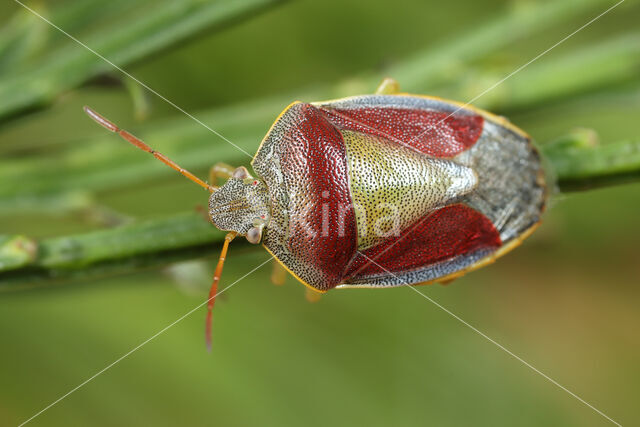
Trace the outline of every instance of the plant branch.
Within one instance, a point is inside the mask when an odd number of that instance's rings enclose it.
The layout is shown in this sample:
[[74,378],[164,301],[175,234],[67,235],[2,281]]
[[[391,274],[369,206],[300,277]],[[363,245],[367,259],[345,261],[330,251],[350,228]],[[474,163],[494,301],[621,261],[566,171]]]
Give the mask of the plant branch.
[[619,142],[602,145],[598,143],[597,137],[593,131],[587,130],[578,130],[564,137],[543,146],[542,151],[550,166],[552,174],[556,176],[558,188],[563,192],[578,191],[636,181],[640,181],[640,141],[630,142]]
[[226,234],[217,230],[200,215],[193,213],[177,215],[167,218],[137,223],[83,234],[51,238],[36,242],[23,236],[14,236],[0,240],[0,291],[44,285],[50,285],[74,279],[98,277],[125,271],[134,271],[143,268],[206,255],[216,249],[213,243],[222,240]]
[[[220,28],[235,22],[240,18],[253,14],[281,1],[279,0],[239,0],[212,2],[193,0],[174,1],[162,0],[142,3],[132,12],[130,2],[116,2],[115,11],[108,11],[115,7],[107,6],[106,11],[112,15],[106,24],[89,26],[100,28],[94,32],[80,37],[87,45],[119,66],[124,67],[194,36],[208,29]],[[16,68],[21,72],[9,73],[0,82],[0,120],[49,103],[59,95],[103,73],[113,71],[113,67],[90,51],[70,40],[66,41],[27,69]],[[94,12],[105,8],[104,1],[93,6]],[[62,16],[57,10],[52,19]],[[11,34],[6,34],[7,38],[11,41]],[[57,31],[52,27],[48,31]]]
[[[225,233],[219,232],[199,215],[191,213],[71,236],[56,237],[37,241],[21,235],[0,237],[0,290],[21,289],[132,271],[214,253]],[[0,214],[30,211],[44,213],[96,208],[92,195],[126,186],[133,182],[156,180],[174,172],[105,134],[81,142],[64,144],[29,157],[8,157],[0,162]],[[526,38],[608,2],[604,0],[533,3],[518,7],[479,27],[438,43],[436,49],[428,48],[394,65],[384,73],[399,80],[403,90],[416,93],[434,93],[461,100],[471,99],[512,70],[515,63],[496,71],[483,68],[474,62],[500,50],[515,40]],[[529,107],[627,81],[633,81],[640,59],[640,36],[636,33],[607,38],[559,57],[552,55],[533,64],[476,102],[485,108],[506,111]],[[122,26],[120,18],[82,39],[122,67],[207,28],[215,28],[277,2],[273,0],[245,0],[211,3],[196,1],[174,2],[165,0],[146,10],[134,25]],[[561,191],[572,191],[640,180],[640,142],[622,142],[600,145],[589,131],[577,131],[540,148]],[[0,80],[0,119],[49,101],[61,93],[111,69],[107,63],[61,37],[49,57],[17,75],[8,73]],[[383,73],[366,73],[332,86],[320,87],[198,114],[202,122],[209,123],[248,152],[253,152],[275,116],[292,98],[311,100],[371,92]],[[185,116],[132,130],[168,156],[192,170],[203,170],[216,161],[245,165],[248,159],[237,149],[212,137],[209,131]],[[0,31],[0,61],[22,61],[10,55],[10,45],[21,38],[31,21]],[[128,2],[118,1],[111,6],[113,15]],[[93,15],[89,5],[73,13]],[[33,44],[34,52],[49,44]],[[52,17],[64,23],[64,14]]]
[[[36,242],[23,236],[6,237],[0,240],[0,291],[40,286],[49,286],[74,279],[84,279],[118,273],[128,272],[210,254],[218,249],[215,244],[223,240],[225,233],[217,230],[200,215],[191,213],[77,235],[52,238]],[[550,166],[561,191],[571,191],[604,186],[631,180],[640,181],[640,142],[632,143],[622,142],[604,145],[597,144],[593,132],[582,130],[575,132],[542,147],[543,154]]]
[[[91,205],[90,193],[118,188],[133,181],[151,180],[172,174],[169,170],[122,144],[117,144],[109,134],[104,134],[64,148],[57,152],[46,151],[46,155],[0,161],[0,214],[37,209],[77,209],[79,201]],[[485,105],[498,107],[502,110],[522,109],[524,105],[534,105],[559,96],[565,97],[625,80],[633,76],[640,63],[640,35],[635,34],[607,40],[545,63],[533,64],[511,80],[507,81],[480,100]],[[209,131],[187,117],[178,117],[159,124],[150,124],[135,133],[161,151],[191,169],[206,169],[214,161],[222,161],[231,164],[246,164],[247,158],[236,148],[213,137]],[[215,124],[216,131],[233,137],[233,142],[250,154],[258,144],[258,136],[263,134],[282,108],[294,98],[316,100],[333,91],[326,88],[300,92],[295,95],[263,99],[200,114],[202,121]],[[467,99],[477,93],[466,87],[451,90],[460,93],[460,99]],[[414,86],[415,82],[408,81],[408,87]],[[553,91],[546,90],[546,86],[553,87]],[[58,173],[63,168],[66,174]],[[69,198],[77,203],[68,203]]]

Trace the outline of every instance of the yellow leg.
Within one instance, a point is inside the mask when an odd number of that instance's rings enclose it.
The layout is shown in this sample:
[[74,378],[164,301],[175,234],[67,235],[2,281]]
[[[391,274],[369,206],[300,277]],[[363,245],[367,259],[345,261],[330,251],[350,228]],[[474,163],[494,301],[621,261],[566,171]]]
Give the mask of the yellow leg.
[[273,263],[273,268],[271,276],[271,280],[274,285],[279,286],[284,285],[287,277],[288,273],[284,267],[277,262]]
[[306,288],[305,291],[305,297],[308,302],[314,303],[318,302],[321,298],[322,297],[322,293]]
[[227,179],[231,177],[235,169],[235,168],[225,163],[219,162],[214,165],[210,170],[209,175],[209,183],[212,184],[219,179]]
[[374,94],[387,95],[391,95],[399,93],[400,90],[398,82],[395,79],[387,77],[388,78],[384,78],[376,90]]
[[456,277],[455,277],[448,279],[439,281],[438,283],[441,285],[446,286],[450,284],[458,278]]

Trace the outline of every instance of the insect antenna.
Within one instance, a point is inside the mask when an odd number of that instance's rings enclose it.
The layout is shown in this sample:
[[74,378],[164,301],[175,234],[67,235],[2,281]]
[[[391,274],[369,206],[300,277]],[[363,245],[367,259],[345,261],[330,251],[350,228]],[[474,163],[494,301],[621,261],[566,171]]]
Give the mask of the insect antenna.
[[154,150],[144,142],[127,131],[119,127],[90,108],[85,105],[84,110],[92,119],[105,128],[110,131],[116,133],[124,139],[140,149],[151,154],[157,159],[161,161],[187,178],[199,185],[212,192],[218,189],[219,187],[208,184],[200,179],[190,172],[183,168],[161,153]]
[[212,284],[209,293],[207,309],[206,324],[205,329],[206,343],[208,351],[211,351],[212,343],[212,312],[216,298],[218,285],[222,272],[229,244],[236,236],[237,232],[229,232],[225,237],[223,247],[215,270]]

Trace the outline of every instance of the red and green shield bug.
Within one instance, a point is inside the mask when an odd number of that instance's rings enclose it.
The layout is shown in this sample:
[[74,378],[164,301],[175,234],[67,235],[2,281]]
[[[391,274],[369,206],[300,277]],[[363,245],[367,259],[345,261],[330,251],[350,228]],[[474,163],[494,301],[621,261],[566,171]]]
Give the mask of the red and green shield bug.
[[395,81],[386,78],[375,94],[312,103],[294,102],[282,112],[266,135],[251,163],[253,175],[244,167],[232,168],[222,163],[213,167],[211,178],[224,177],[228,179],[221,188],[206,183],[90,109],[84,109],[97,122],[160,160],[211,192],[209,203],[209,220],[221,230],[228,231],[214,276],[207,313],[207,337],[210,337],[211,311],[229,243],[239,234],[254,244],[262,243],[284,269],[313,291],[324,292],[334,288],[377,288],[447,282],[493,261],[515,247],[536,228],[545,207],[547,191],[541,160],[528,135],[505,119],[467,105],[432,97],[400,93]]

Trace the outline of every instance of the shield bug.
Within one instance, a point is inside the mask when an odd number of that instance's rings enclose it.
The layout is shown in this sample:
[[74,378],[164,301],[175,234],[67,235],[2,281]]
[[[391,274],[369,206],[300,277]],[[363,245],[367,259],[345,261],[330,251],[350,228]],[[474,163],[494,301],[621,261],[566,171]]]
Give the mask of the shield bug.
[[313,103],[294,102],[282,112],[266,135],[251,163],[254,174],[242,166],[235,168],[222,164],[213,167],[210,179],[228,178],[224,186],[218,187],[204,182],[134,136],[85,107],[86,112],[97,122],[158,159],[211,192],[208,212],[210,220],[219,229],[228,231],[215,272],[209,298],[206,333],[210,344],[211,312],[229,243],[239,234],[254,244],[262,243],[282,267],[310,289],[322,293],[334,288],[377,288],[447,282],[489,263],[514,248],[535,229],[545,208],[547,189],[540,157],[528,135],[505,119],[467,105],[433,97],[400,93],[395,81],[386,78],[374,94]]

